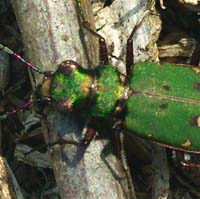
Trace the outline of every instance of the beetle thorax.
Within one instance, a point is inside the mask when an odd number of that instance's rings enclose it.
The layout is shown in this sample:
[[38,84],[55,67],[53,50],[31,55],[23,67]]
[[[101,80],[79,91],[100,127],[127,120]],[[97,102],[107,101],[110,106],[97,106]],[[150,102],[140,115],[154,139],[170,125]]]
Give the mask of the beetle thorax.
[[121,97],[123,89],[122,84],[119,73],[117,68],[107,65],[105,66],[101,66],[97,67],[96,72],[96,77],[98,80],[98,86],[96,91],[94,100],[93,105],[90,111],[91,115],[97,117],[104,117],[109,115],[113,113],[115,110],[117,103]]
[[61,64],[58,69],[55,73],[50,82],[49,90],[49,94],[52,99],[52,103],[57,110],[62,111],[83,110],[95,117],[103,117],[107,116],[112,113],[115,109],[118,101],[120,99],[123,88],[122,85],[117,68],[109,66],[101,66],[97,67],[94,71],[83,69],[73,61],[66,61]]

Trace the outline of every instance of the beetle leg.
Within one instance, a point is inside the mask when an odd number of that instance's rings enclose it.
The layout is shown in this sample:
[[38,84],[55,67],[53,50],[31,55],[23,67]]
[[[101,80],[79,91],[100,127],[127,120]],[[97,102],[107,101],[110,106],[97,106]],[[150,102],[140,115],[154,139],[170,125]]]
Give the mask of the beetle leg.
[[200,168],[200,164],[197,163],[187,162],[184,157],[185,152],[183,151],[175,150],[175,156],[176,160],[180,166],[182,166],[184,168]]
[[200,42],[198,43],[197,44],[193,52],[190,62],[191,65],[198,66],[200,61]]
[[152,141],[150,140],[151,143],[159,145],[168,149],[171,151],[175,150],[173,151],[175,151],[175,156],[178,163],[180,165],[186,168],[200,168],[200,164],[189,162],[185,161],[184,156],[185,152],[186,153],[200,154],[200,152],[198,151],[191,151],[183,149],[181,149],[177,147],[172,146],[165,144],[160,143],[156,141]]
[[83,128],[83,129],[82,133],[83,137],[80,142],[80,145],[85,146],[89,145],[91,141],[92,141],[96,134],[95,132],[95,128],[93,128],[91,124],[93,123],[93,118],[91,117],[89,118],[88,118],[86,122],[84,127]]
[[180,163],[182,167],[187,168],[200,168],[200,164],[196,163],[189,162],[185,161],[184,156],[185,153],[181,151],[175,151],[176,157],[177,161],[178,159],[179,165]]
[[180,164],[180,163],[185,161],[184,156],[185,152],[181,151],[175,150],[175,157],[176,161]]
[[93,30],[92,30],[88,21],[84,21],[83,23],[83,27],[87,30],[92,34],[97,37],[98,37],[99,41],[99,56],[100,64],[101,62],[104,66],[105,65],[109,64],[108,57],[108,53],[105,39],[99,34]]
[[61,138],[60,137],[57,141],[53,142],[52,142],[38,146],[25,153],[24,154],[24,155],[28,155],[34,152],[39,150],[43,150],[49,147],[52,147],[56,145],[62,145],[69,144],[79,146],[84,146],[81,142],[73,141],[74,140],[69,140]]
[[193,163],[189,163],[185,161],[181,161],[181,165],[186,168],[200,168],[200,164]]
[[129,76],[131,72],[132,68],[134,64],[134,59],[133,44],[133,37],[136,32],[142,24],[144,19],[147,15],[150,12],[145,12],[144,16],[142,18],[134,27],[128,39],[127,38],[126,53],[126,68],[127,76]]
[[92,128],[88,127],[85,134],[83,140],[82,138],[81,142],[84,146],[89,145],[90,141],[91,142],[95,135],[95,130]]
[[[24,155],[28,155],[34,152],[39,150],[43,150],[47,148],[47,147],[51,147],[57,145],[64,145],[68,144],[78,146],[82,146],[87,147],[94,137],[95,136],[95,132],[93,128],[90,127],[87,127],[85,132],[84,135],[83,140],[82,138],[79,142],[79,140],[74,140],[70,139],[70,140],[66,138],[62,138],[60,135],[56,141],[47,143],[36,147],[25,153],[24,154]],[[88,126],[88,122],[85,124]]]
[[119,160],[123,160],[123,155],[125,154],[122,154],[122,153],[124,149],[124,135],[123,131],[124,127],[122,122],[120,118],[114,125],[112,128],[113,128],[114,134],[113,140],[114,142],[114,152],[116,156]]
[[124,137],[125,133],[123,129],[125,129],[124,128],[123,124],[121,120],[118,120],[114,126],[113,125],[114,135],[114,142],[113,147],[114,153],[116,157],[120,162],[126,176],[126,178],[128,181],[128,183],[131,191],[132,189],[133,193],[134,188],[131,178],[132,180],[131,176],[130,171],[127,164],[127,159],[125,149],[124,141]]
[[51,147],[56,145],[59,144],[57,145],[62,145],[69,144],[77,146],[85,146],[85,147],[89,145],[90,142],[93,138],[95,134],[94,131],[94,129],[90,128],[88,128],[84,137],[80,142],[78,141],[64,139],[60,137],[57,141],[53,142],[38,146],[25,153],[24,154],[24,155],[28,155],[34,152],[39,150],[43,150],[47,148],[47,147]]

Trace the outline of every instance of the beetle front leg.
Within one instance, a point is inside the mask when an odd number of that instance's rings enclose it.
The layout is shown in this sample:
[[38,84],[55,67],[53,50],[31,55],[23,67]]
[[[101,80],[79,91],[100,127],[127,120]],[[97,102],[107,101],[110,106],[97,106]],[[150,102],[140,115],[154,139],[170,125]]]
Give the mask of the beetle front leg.
[[144,14],[142,18],[134,27],[128,39],[127,38],[126,51],[126,70],[127,76],[130,76],[130,74],[132,70],[132,68],[134,64],[134,59],[133,44],[133,37],[136,32],[140,27],[142,24],[145,17],[149,14],[149,10],[147,10]]
[[68,144],[76,146],[83,146],[87,147],[93,139],[95,135],[95,130],[92,128],[88,127],[85,133],[84,138],[79,141],[71,140],[66,139],[59,137],[57,141],[53,142],[38,146],[25,153],[24,154],[24,155],[28,155],[34,152],[39,150],[43,150],[49,147],[51,147],[57,145],[64,145]]
[[100,64],[101,62],[104,66],[105,65],[109,64],[108,55],[108,53],[105,39],[99,34],[93,30],[92,30],[88,21],[84,21],[83,23],[83,27],[87,30],[92,34],[98,38],[99,40],[99,56]]
[[126,68],[127,76],[129,76],[131,72],[132,68],[132,67],[134,64],[134,59],[133,44],[133,36],[140,26],[141,26],[142,22],[142,21],[136,25],[133,29],[128,39],[127,38],[126,53]]

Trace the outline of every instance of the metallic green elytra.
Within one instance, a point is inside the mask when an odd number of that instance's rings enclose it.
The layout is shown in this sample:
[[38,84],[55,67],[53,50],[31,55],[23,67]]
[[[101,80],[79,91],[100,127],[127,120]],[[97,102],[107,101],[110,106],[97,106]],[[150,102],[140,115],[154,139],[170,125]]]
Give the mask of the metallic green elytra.
[[200,82],[200,70],[197,68],[187,66],[169,65],[170,64],[161,65],[153,63],[137,63],[134,67],[128,87],[129,87],[131,93],[127,101],[127,114],[125,120],[127,128],[133,133],[145,138],[149,138],[152,140],[182,149],[195,151],[200,150]]

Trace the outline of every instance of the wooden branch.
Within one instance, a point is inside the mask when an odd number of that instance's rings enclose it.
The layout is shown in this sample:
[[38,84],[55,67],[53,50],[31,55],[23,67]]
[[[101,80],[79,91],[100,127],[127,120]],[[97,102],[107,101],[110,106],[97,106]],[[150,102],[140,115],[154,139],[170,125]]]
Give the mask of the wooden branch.
[[[43,1],[39,0],[30,1],[22,0],[14,0],[13,5],[24,42],[26,53],[32,63],[46,70],[56,70],[56,65],[67,59],[71,59],[77,61],[83,66],[90,66],[90,61],[96,66],[98,46],[95,41],[87,31],[83,30],[79,15],[77,11],[77,2],[74,0],[47,0]],[[56,146],[51,148],[49,155],[53,166],[61,198],[75,198],[80,199],[105,198],[118,198],[122,199],[127,198],[135,198],[135,194],[133,190],[129,190],[130,183],[126,176],[124,169],[113,154],[109,140],[98,140],[94,139],[87,148],[70,145]],[[97,22],[96,27],[100,29],[99,33],[105,37],[109,48],[111,63],[115,66],[123,67],[120,70],[124,71],[124,61],[126,41],[131,31],[143,14],[147,1],[133,0],[116,0],[111,6],[104,9],[101,7],[99,11],[95,13]],[[50,108],[45,111],[45,113],[42,118],[45,137],[47,142],[53,142],[58,139],[58,135],[77,139],[81,138],[83,125],[77,116],[72,114],[62,114]],[[148,46],[150,41],[154,43],[158,36],[158,32],[159,27],[149,26],[150,20],[145,20],[144,24],[134,37],[135,61],[143,61],[148,59],[155,60],[159,59],[156,46],[152,45]],[[82,2],[85,15],[92,25],[90,3],[86,0]],[[37,77],[37,82],[41,81],[41,77]],[[147,46],[149,51],[145,50]],[[83,37],[85,34],[87,38]]]

